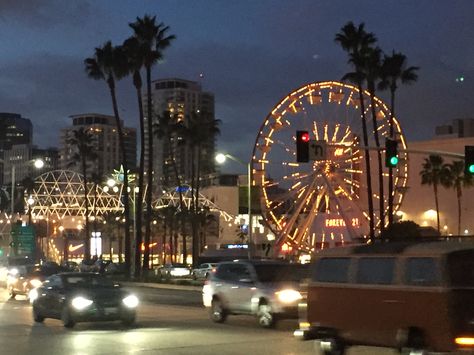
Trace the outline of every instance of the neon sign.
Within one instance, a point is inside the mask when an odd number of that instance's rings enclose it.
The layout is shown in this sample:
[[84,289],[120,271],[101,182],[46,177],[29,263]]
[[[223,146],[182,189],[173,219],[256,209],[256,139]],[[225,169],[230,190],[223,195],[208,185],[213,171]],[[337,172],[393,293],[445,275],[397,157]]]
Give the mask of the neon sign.
[[[345,223],[344,219],[340,218],[329,218],[325,220],[325,227],[346,227],[346,223]],[[360,223],[358,218],[351,218],[350,220],[352,228],[353,227],[360,227]]]

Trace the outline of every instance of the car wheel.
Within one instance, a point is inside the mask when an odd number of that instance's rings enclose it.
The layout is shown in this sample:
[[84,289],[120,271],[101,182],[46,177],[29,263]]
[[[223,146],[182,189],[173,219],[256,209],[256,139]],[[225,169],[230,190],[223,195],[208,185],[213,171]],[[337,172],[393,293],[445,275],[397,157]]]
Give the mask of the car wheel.
[[193,271],[192,276],[192,278],[193,280],[197,280],[197,277],[195,273]]
[[121,321],[123,325],[127,326],[131,326],[135,324],[136,318],[136,314],[133,314],[129,315],[122,317]]
[[33,306],[32,310],[33,314],[33,318],[35,322],[40,323],[42,323],[43,322],[45,318],[40,312],[36,306]]
[[209,275],[211,274],[207,273],[206,272],[205,277],[206,280],[209,279]]
[[227,313],[225,309],[224,309],[221,301],[217,299],[213,299],[212,302],[210,312],[211,320],[217,323],[224,323],[227,317]]
[[71,315],[70,311],[69,311],[68,307],[64,307],[62,312],[61,319],[65,328],[73,328],[75,324],[75,322]]
[[328,355],[344,355],[346,349],[345,345],[341,339],[337,338],[329,338],[327,339],[317,340],[315,343],[315,347],[319,354]]
[[276,323],[275,316],[272,312],[271,306],[269,304],[263,303],[259,305],[257,313],[257,317],[259,325],[265,328],[269,328],[274,327],[275,323]]
[[16,295],[16,293],[15,293],[13,288],[11,287],[9,290],[9,298],[11,299],[15,299]]

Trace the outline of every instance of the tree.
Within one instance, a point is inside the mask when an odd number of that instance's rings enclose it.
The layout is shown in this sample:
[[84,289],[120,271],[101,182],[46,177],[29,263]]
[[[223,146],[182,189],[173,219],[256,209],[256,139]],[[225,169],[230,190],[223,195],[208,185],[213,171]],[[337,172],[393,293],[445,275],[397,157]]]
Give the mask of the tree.
[[464,161],[455,161],[450,164],[446,164],[447,172],[447,178],[443,182],[445,187],[451,187],[455,190],[457,199],[458,211],[458,226],[457,231],[458,235],[461,235],[461,228],[462,196],[462,192],[463,188],[471,187],[473,185],[473,181],[472,176],[468,174],[464,174]]
[[80,161],[81,165],[81,170],[83,177],[84,202],[85,206],[85,235],[84,239],[85,259],[90,259],[90,252],[89,213],[88,190],[87,167],[88,161],[96,159],[96,155],[94,151],[94,137],[92,133],[84,128],[82,127],[72,131],[72,135],[67,140],[68,144],[75,148],[75,152],[71,158],[70,164],[75,164],[76,161]]
[[[395,101],[395,93],[398,87],[398,83],[406,84],[410,84],[416,81],[418,77],[416,71],[420,68],[412,66],[407,68],[406,60],[406,56],[400,53],[393,51],[391,56],[384,55],[384,57],[380,72],[380,77],[381,79],[378,85],[379,89],[383,90],[390,89],[390,117],[389,121],[390,127],[390,138],[395,140],[394,133]],[[392,168],[389,168],[388,195],[388,211],[389,225],[393,223],[393,172]]]
[[446,166],[443,161],[442,157],[438,155],[431,155],[425,159],[420,173],[422,185],[428,185],[433,187],[437,217],[437,229],[440,233],[439,207],[438,196],[438,185],[444,185],[446,181],[449,176],[449,172]]
[[[147,116],[148,142],[147,191],[146,197],[145,236],[145,245],[150,245],[151,221],[152,212],[153,174],[153,141],[152,122],[153,114],[151,80],[151,69],[157,62],[163,58],[163,51],[172,44],[170,43],[177,37],[167,34],[169,27],[161,23],[157,24],[155,16],[146,15],[142,18],[137,17],[135,23],[128,23],[134,32],[134,37],[137,39],[143,66],[146,72],[147,92]],[[149,259],[149,249],[145,248],[144,258],[143,263],[144,267],[148,267]]]
[[126,155],[123,130],[117,104],[115,83],[126,75],[128,70],[128,63],[122,47],[113,47],[111,41],[107,41],[102,47],[95,48],[94,56],[85,59],[84,63],[86,72],[89,78],[96,80],[104,80],[107,84],[110,92],[119,141],[119,146],[122,159],[123,172],[123,184],[125,223],[125,259],[127,275],[130,275],[131,257],[130,222],[130,215],[129,194],[128,187],[129,183],[128,178],[128,164]]
[[[344,75],[343,80],[349,80],[357,85],[359,96],[364,147],[368,147],[368,135],[365,112],[365,106],[363,96],[363,89],[364,75],[360,64],[364,51],[376,42],[375,36],[371,33],[367,33],[362,22],[357,28],[352,22],[348,22],[335,37],[335,41],[341,45],[342,49],[349,53],[349,64],[353,65],[355,72]],[[374,240],[375,236],[374,219],[374,210],[372,198],[372,191],[371,172],[369,151],[364,148],[365,157],[367,186],[370,239]]]
[[395,223],[388,226],[384,231],[381,237],[384,239],[392,241],[399,240],[399,241],[404,240],[409,240],[409,239],[421,237],[420,226],[416,223],[412,221],[403,221]]

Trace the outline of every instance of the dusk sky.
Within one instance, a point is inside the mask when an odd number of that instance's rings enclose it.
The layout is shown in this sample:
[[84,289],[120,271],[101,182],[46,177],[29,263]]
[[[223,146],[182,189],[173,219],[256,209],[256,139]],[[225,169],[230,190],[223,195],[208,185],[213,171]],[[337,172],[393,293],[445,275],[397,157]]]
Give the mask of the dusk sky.
[[[456,118],[474,118],[474,0],[435,1],[431,0],[333,1],[303,0],[167,0],[142,1],[138,0],[69,1],[59,0],[0,0],[0,112],[14,112],[31,119],[34,126],[34,142],[41,147],[59,145],[59,129],[70,124],[69,115],[90,112],[112,114],[111,102],[105,83],[87,79],[82,60],[92,55],[95,47],[110,39],[115,44],[121,44],[131,33],[128,23],[145,14],[156,15],[158,21],[170,26],[170,33],[178,37],[164,54],[165,60],[154,68],[153,79],[173,77],[200,81],[204,90],[215,94],[216,118],[222,120],[221,135],[218,140],[218,147],[248,162],[260,125],[274,105],[290,92],[303,85],[314,81],[339,80],[349,69],[345,52],[334,42],[334,36],[347,21],[366,23],[366,29],[376,35],[380,47],[389,54],[393,49],[407,55],[409,65],[420,66],[418,83],[399,88],[397,114],[408,141],[432,138],[435,126]],[[136,98],[130,79],[124,79],[119,86],[119,103],[126,125],[138,126]],[[386,93],[380,93],[381,99],[388,99]]]

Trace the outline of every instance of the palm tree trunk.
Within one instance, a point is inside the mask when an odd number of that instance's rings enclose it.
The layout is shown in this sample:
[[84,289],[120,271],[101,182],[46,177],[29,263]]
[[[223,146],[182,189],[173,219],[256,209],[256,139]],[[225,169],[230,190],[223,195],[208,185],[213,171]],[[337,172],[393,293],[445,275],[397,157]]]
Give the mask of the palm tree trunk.
[[129,193],[128,189],[129,185],[128,178],[128,167],[124,142],[124,137],[119,115],[117,102],[116,98],[115,87],[113,80],[108,80],[108,83],[111,95],[115,119],[118,133],[119,143],[120,152],[122,157],[123,175],[123,186],[124,204],[125,224],[124,230],[125,240],[125,262],[127,274],[127,278],[130,274],[131,262],[131,249],[130,226],[130,216]]
[[438,233],[440,230],[440,226],[439,209],[438,195],[438,191],[437,184],[435,183],[433,184],[435,199],[435,203],[437,219],[437,227]]
[[[385,227],[384,204],[384,193],[383,178],[382,155],[381,151],[377,148],[377,153],[378,167],[379,172],[378,176],[379,182],[379,209],[380,227],[380,231],[382,235]],[[372,123],[373,121],[374,136],[376,147],[380,149],[380,144],[378,131],[378,127],[376,119],[375,104],[374,94],[373,89],[370,93],[371,103]]]
[[366,166],[367,191],[368,203],[369,225],[370,240],[373,241],[375,240],[374,215],[374,211],[372,197],[371,168],[370,167],[370,155],[368,149],[368,140],[367,125],[365,117],[365,107],[364,103],[363,94],[362,84],[360,82],[358,85],[360,105],[361,107],[361,116],[363,132],[364,151]]
[[[134,71],[134,85],[136,89],[139,114],[140,138],[140,157],[139,166],[138,189],[137,197],[134,202],[135,204],[135,226],[136,230],[135,259],[135,277],[139,277],[141,267],[140,263],[141,259],[142,229],[143,194],[144,188],[144,165],[145,143],[144,118],[142,95],[141,89],[142,85],[141,77],[139,71]],[[145,262],[148,256],[147,251],[147,244],[145,243],[144,266],[149,264]]]
[[84,199],[85,201],[85,225],[84,248],[84,252],[85,256],[84,256],[86,260],[89,260],[91,256],[90,254],[90,250],[89,227],[89,215],[88,196],[87,179],[86,160],[84,155],[81,160],[83,176]]
[[[393,211],[393,168],[389,167],[388,190],[388,222],[389,226],[393,224],[393,218],[394,220]],[[394,90],[391,90],[391,103],[389,129],[390,127],[390,138],[395,140],[394,133],[394,119],[395,113],[394,115],[395,101],[395,94]]]
[[461,207],[462,191],[461,187],[458,187],[457,189],[458,215],[458,236],[461,235],[461,215],[462,211]]
[[[148,148],[148,160],[147,179],[146,202],[145,229],[145,244],[147,247],[144,249],[147,250],[150,243],[151,227],[152,202],[153,186],[153,128],[152,121],[153,117],[151,81],[151,67],[147,65],[146,69],[147,83],[147,110]],[[149,259],[148,258],[149,254],[146,254],[147,258],[144,262],[144,268],[148,268],[150,266],[148,265]]]
[[[195,201],[194,206],[195,204],[194,212],[196,220],[199,212],[199,200],[200,178],[201,145],[198,143],[197,149],[197,158],[195,182],[196,187],[195,194]],[[200,254],[200,231],[201,227],[199,223],[196,223],[196,228],[193,228],[193,266],[197,266],[198,259]]]

